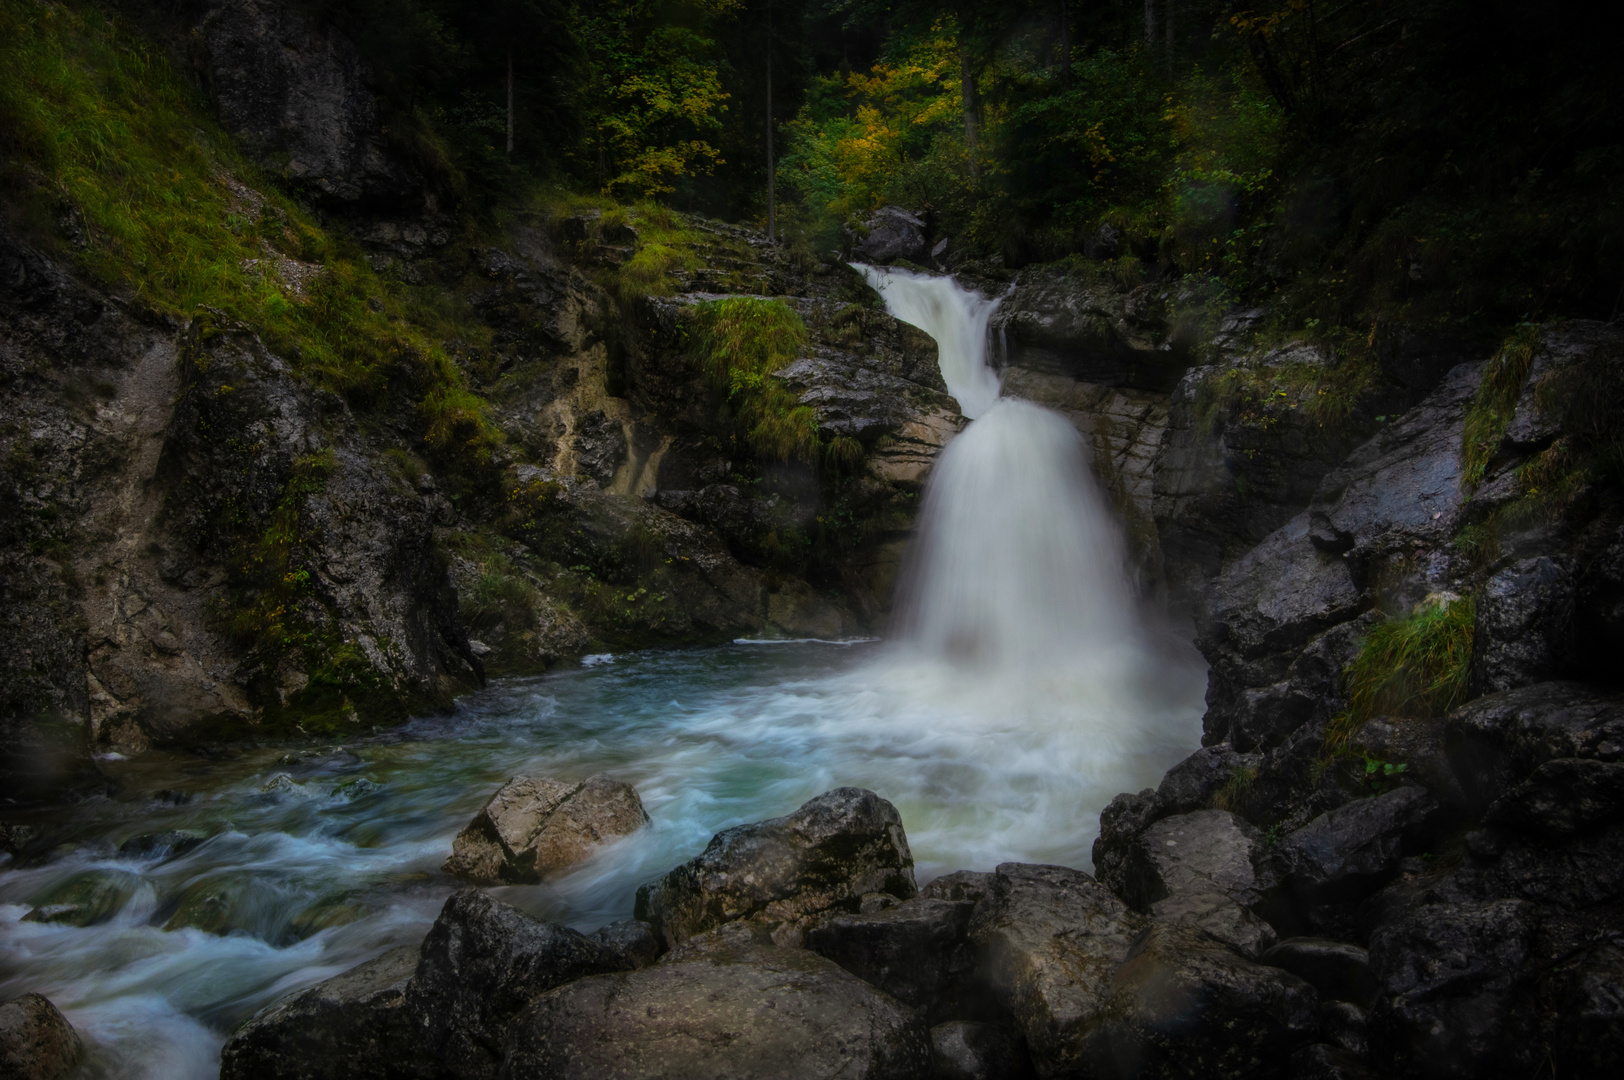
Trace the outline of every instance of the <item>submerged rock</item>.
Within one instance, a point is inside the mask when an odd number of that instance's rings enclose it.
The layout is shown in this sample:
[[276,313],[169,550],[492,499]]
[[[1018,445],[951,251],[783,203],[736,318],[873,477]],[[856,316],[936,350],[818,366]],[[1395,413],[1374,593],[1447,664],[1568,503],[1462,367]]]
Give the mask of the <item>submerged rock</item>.
[[64,1080],[78,1064],[83,1055],[83,1044],[77,1032],[57,1008],[46,997],[29,992],[0,1003],[0,1075],[12,1080]]
[[23,917],[23,921],[65,924],[82,927],[98,924],[112,918],[132,896],[141,883],[141,876],[129,873],[86,871],[75,875],[54,888]]
[[586,859],[597,845],[639,830],[649,820],[635,789],[602,773],[574,785],[543,777],[515,777],[502,786],[454,841],[453,853],[444,866],[446,872],[481,884],[534,882]]
[[516,1023],[502,1075],[509,1078],[711,1080],[848,1078],[855,1080],[926,1080],[931,1074],[931,1038],[918,1013],[811,951],[766,946],[576,981],[542,996]]
[[221,1080],[376,1080],[431,1074],[427,1062],[411,1051],[420,1038],[406,1007],[406,988],[420,960],[418,947],[399,947],[342,974],[283,999],[249,1019],[234,1032],[221,1051]]
[[781,943],[800,944],[803,933],[827,911],[858,911],[863,895],[882,891],[904,901],[917,894],[912,858],[896,807],[872,792],[857,788],[839,788],[814,798],[789,816],[731,828],[715,835],[703,854],[638,890],[635,917],[655,925],[668,947],[725,923],[748,918],[770,925]]

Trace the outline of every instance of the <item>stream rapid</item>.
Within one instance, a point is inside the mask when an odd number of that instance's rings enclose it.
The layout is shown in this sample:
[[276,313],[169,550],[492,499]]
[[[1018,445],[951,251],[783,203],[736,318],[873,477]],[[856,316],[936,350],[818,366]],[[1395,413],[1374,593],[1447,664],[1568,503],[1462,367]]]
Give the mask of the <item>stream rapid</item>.
[[[84,1035],[91,1054],[82,1076],[200,1080],[217,1075],[219,1047],[235,1025],[278,998],[422,936],[457,883],[440,871],[454,836],[501,783],[519,773],[575,780],[605,770],[639,789],[652,826],[610,846],[564,876],[540,885],[492,888],[493,895],[539,916],[587,930],[630,915],[636,887],[700,852],[718,829],[785,814],[819,793],[845,784],[870,788],[898,806],[922,883],[943,872],[1021,861],[1089,867],[1100,811],[1115,794],[1149,786],[1199,742],[1206,668],[1187,640],[1149,619],[1127,583],[1120,535],[1093,483],[1083,442],[1058,414],[998,396],[997,376],[985,365],[986,320],[997,304],[944,279],[865,270],[897,316],[919,324],[942,344],[944,375],[978,417],[941,455],[921,512],[920,539],[906,562],[894,629],[886,642],[742,641],[713,648],[602,655],[545,676],[504,680],[462,699],[451,716],[421,719],[339,748],[228,750],[209,756],[164,751],[102,763],[119,795],[40,811],[36,821],[58,844],[42,864],[0,868],[0,998],[32,990],[50,998]],[[25,920],[37,906],[58,903],[95,913],[89,925]]]

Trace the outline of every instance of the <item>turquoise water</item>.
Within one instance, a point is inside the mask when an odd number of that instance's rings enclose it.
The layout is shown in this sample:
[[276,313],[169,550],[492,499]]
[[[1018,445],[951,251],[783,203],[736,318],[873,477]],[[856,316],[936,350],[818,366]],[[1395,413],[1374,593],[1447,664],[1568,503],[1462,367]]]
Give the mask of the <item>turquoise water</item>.
[[[44,864],[0,869],[0,996],[35,990],[57,1002],[94,1047],[87,1076],[198,1078],[216,1075],[219,1047],[233,1026],[276,998],[422,935],[456,883],[439,871],[455,834],[499,784],[521,772],[576,780],[603,769],[637,786],[653,823],[556,882],[492,890],[527,911],[587,929],[630,914],[636,886],[699,852],[719,828],[784,814],[825,789],[848,784],[872,788],[899,806],[922,881],[957,867],[985,869],[1007,859],[1087,866],[1099,810],[1114,793],[1148,785],[1199,741],[1200,665],[1177,646],[1125,698],[1065,679],[1010,684],[888,651],[876,643],[799,642],[594,657],[573,670],[501,682],[463,700],[453,716],[424,719],[341,748],[256,750],[209,758],[164,752],[102,763],[120,794],[52,812],[38,820],[60,844]],[[99,899],[100,921],[87,926],[22,921],[35,904]],[[130,839],[175,829],[201,831],[208,839],[183,853],[119,854]]]

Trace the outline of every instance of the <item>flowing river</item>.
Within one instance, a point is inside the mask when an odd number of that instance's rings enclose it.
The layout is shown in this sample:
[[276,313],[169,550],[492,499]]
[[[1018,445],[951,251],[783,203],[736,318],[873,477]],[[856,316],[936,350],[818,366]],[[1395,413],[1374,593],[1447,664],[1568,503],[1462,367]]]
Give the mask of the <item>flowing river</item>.
[[[520,773],[579,780],[602,769],[637,786],[653,824],[557,880],[491,892],[537,915],[587,929],[630,915],[636,887],[699,852],[719,828],[785,814],[818,793],[844,784],[872,788],[899,807],[922,882],[945,871],[1021,860],[1089,867],[1099,812],[1115,793],[1145,788],[1198,744],[1206,669],[1189,644],[1146,619],[1125,578],[1120,538],[1095,489],[1082,442],[1063,418],[1028,403],[999,399],[996,374],[985,366],[985,321],[996,304],[945,279],[864,269],[899,317],[915,322],[941,342],[944,374],[972,423],[943,453],[932,479],[888,642],[742,641],[715,648],[590,657],[571,670],[500,682],[461,701],[456,711],[336,748],[235,751],[208,757],[168,752],[102,762],[119,796],[41,812],[37,821],[59,844],[43,864],[0,869],[0,998],[31,990],[51,998],[92,1047],[85,1077],[212,1078],[221,1044],[235,1024],[276,999],[422,936],[456,883],[440,870],[455,834],[503,780]],[[70,905],[88,925],[25,919],[32,910]]]

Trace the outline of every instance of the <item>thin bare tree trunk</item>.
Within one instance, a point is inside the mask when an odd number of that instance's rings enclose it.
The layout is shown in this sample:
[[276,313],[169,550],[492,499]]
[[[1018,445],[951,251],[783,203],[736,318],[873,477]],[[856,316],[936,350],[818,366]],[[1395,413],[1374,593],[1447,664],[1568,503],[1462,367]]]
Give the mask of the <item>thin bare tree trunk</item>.
[[979,146],[978,97],[974,74],[974,65],[968,48],[961,40],[960,47],[961,77],[961,101],[964,119],[965,137],[970,176],[973,181],[979,179]]
[[766,97],[766,132],[768,237],[769,241],[775,240],[775,175],[774,152],[774,131],[772,97],[772,47],[773,43],[772,30],[772,6],[768,4],[766,70],[767,74]]
[[1071,81],[1071,24],[1068,8],[1068,0],[1059,0],[1059,16],[1060,20],[1058,56],[1060,67],[1060,82],[1063,89],[1069,89]]
[[514,148],[514,75],[513,52],[510,43],[507,54],[507,112],[506,135],[506,153],[511,155]]
[[1175,39],[1175,0],[1164,0],[1165,44],[1165,61],[1167,77],[1171,78],[1173,70],[1173,63]]
[[1144,38],[1147,53],[1155,47],[1156,24],[1155,0],[1144,0],[1144,13],[1145,33]]

